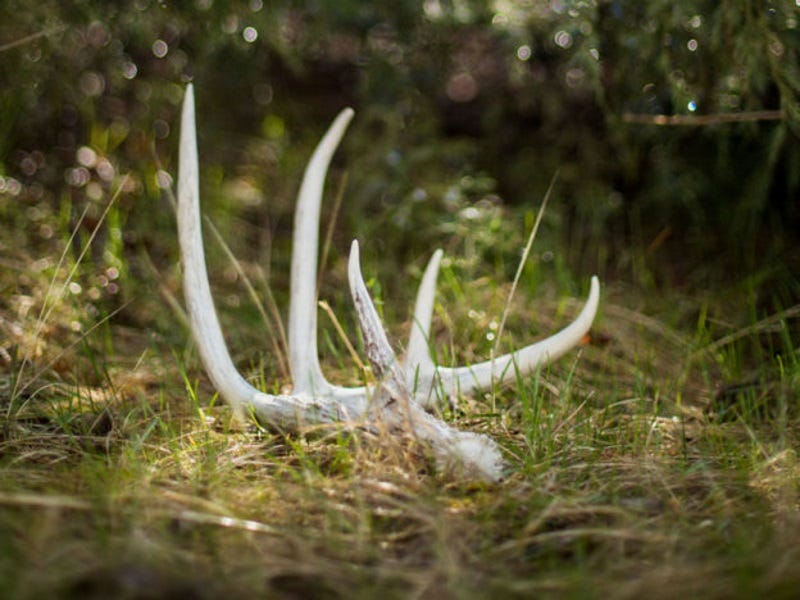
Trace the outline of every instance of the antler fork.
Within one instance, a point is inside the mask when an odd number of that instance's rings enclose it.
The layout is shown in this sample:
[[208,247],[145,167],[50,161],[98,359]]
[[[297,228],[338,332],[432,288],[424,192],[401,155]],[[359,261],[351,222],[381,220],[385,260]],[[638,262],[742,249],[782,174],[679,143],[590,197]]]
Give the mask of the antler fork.
[[[488,361],[466,366],[450,368],[436,365],[429,350],[429,337],[434,305],[435,288],[442,252],[436,249],[426,268],[416,298],[411,330],[402,369],[407,387],[414,401],[427,408],[433,408],[440,396],[448,397],[512,380],[518,373],[527,374],[560,357],[578,344],[591,327],[599,305],[599,282],[596,276],[592,277],[588,300],[577,318],[561,331],[544,340]],[[353,109],[345,108],[336,118],[316,148],[305,171],[297,201],[294,225],[288,336],[289,340],[290,366],[295,390],[348,401],[366,394],[365,387],[337,387],[326,380],[319,364],[316,334],[317,329],[316,282],[320,210],[327,168],[354,114]]]
[[203,363],[210,379],[221,395],[241,417],[251,411],[261,421],[281,427],[295,428],[303,422],[331,422],[360,418],[366,410],[366,398],[364,394],[347,396],[336,402],[325,396],[315,396],[303,393],[275,396],[261,392],[249,384],[237,371],[228,352],[214,307],[207,274],[202,237],[199,201],[199,180],[193,87],[188,85],[183,105],[180,142],[177,221],[183,268],[183,289],[192,331]]

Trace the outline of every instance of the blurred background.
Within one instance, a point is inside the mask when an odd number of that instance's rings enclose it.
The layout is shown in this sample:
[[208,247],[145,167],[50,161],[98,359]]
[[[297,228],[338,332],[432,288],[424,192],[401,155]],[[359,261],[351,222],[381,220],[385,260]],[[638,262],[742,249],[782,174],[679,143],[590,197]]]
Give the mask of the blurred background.
[[[339,291],[349,239],[359,237],[365,245],[377,296],[399,296],[398,311],[409,306],[415,280],[434,247],[444,247],[462,277],[511,277],[549,182],[558,175],[525,282],[531,289],[555,279],[559,293],[583,294],[591,274],[648,298],[674,289],[701,296],[748,298],[747,311],[770,312],[798,303],[800,212],[800,8],[796,0],[757,1],[399,0],[389,3],[355,1],[107,1],[4,0],[0,18],[0,255],[30,264],[68,243],[79,249],[99,219],[104,219],[76,290],[99,315],[137,299],[118,319],[169,329],[174,320],[147,286],[179,294],[174,215],[168,192],[176,172],[179,111],[186,82],[196,83],[203,206],[237,257],[260,267],[282,307],[287,289],[291,217],[302,171],[319,137],[342,107],[353,106],[357,114],[329,177],[323,224],[331,222],[335,196],[343,194],[329,261],[331,294]],[[217,302],[249,311],[233,284],[237,275],[217,245],[207,241],[213,276],[232,289]]]
[[[0,596],[17,598],[408,597],[624,597],[797,598],[800,487],[800,0],[0,0]],[[389,444],[351,429],[239,434],[203,371],[184,319],[174,199],[181,102],[190,81],[196,93],[202,207],[227,249],[206,222],[204,233],[214,300],[237,367],[258,388],[277,393],[290,379],[278,325],[286,314],[294,203],[305,166],[317,142],[343,107],[357,112],[330,170],[321,221],[331,241],[321,269],[320,292],[358,348],[346,275],[346,254],[354,236],[362,242],[362,267],[392,340],[405,340],[416,286],[434,248],[444,248],[431,345],[440,364],[471,364],[555,332],[579,312],[594,272],[602,279],[600,314],[579,348],[543,371],[442,407],[443,417],[461,429],[490,434],[502,447],[514,471],[501,486],[484,487],[438,475],[418,443]],[[326,314],[320,310],[318,339],[325,375],[348,387],[367,381]],[[540,205],[554,180],[548,206],[512,302],[509,290]]]

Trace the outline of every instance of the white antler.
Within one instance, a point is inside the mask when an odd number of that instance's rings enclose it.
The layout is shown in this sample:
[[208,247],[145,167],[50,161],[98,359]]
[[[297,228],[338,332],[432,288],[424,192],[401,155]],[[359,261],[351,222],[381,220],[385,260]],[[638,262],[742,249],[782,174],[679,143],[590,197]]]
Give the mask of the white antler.
[[364,284],[360,269],[358,242],[353,241],[349,259],[348,273],[351,292],[361,328],[366,353],[375,374],[381,380],[373,395],[370,409],[377,419],[394,429],[410,429],[415,436],[427,442],[434,451],[440,467],[447,469],[458,466],[474,476],[491,481],[502,479],[505,463],[496,443],[485,435],[458,431],[425,411],[416,403],[411,400],[402,368],[398,364],[382,326],[377,312]]
[[[253,414],[260,422],[282,429],[294,429],[307,424],[362,421],[387,427],[391,430],[409,428],[420,439],[429,444],[441,465],[460,467],[469,475],[492,481],[502,478],[503,459],[494,442],[484,436],[455,430],[424,411],[411,401],[386,338],[359,274],[357,244],[351,262],[351,283],[356,280],[353,295],[357,306],[365,306],[364,298],[372,311],[367,319],[362,316],[362,326],[366,338],[378,340],[377,351],[369,350],[376,372],[387,376],[377,388],[369,411],[365,388],[336,388],[325,381],[317,365],[318,375],[313,374],[315,357],[310,361],[301,354],[292,367],[306,360],[306,366],[311,365],[309,387],[304,389],[302,384],[290,395],[270,395],[253,388],[237,371],[227,349],[211,296],[204,255],[199,204],[199,183],[193,89],[188,85],[182,113],[178,189],[178,228],[183,268],[183,288],[192,331],[204,366],[213,384],[238,415]],[[299,310],[307,309],[308,296],[301,296]],[[314,384],[326,388],[327,394],[313,393]],[[322,154],[326,166],[331,154],[323,149]],[[340,138],[343,128],[326,139]],[[296,344],[302,342],[294,331]],[[306,293],[314,288],[299,288]],[[347,113],[340,123],[349,119]]]
[[[429,349],[429,339],[437,277],[442,251],[436,249],[427,266],[417,294],[412,325],[403,366],[406,383],[414,401],[427,408],[433,408],[441,395],[448,397],[512,380],[518,374],[533,373],[542,366],[555,360],[577,345],[590,328],[596,314],[599,302],[599,283],[596,277],[592,277],[589,297],[579,316],[563,330],[544,340],[489,361],[463,367],[449,368],[435,365]],[[295,391],[344,400],[367,396],[367,390],[362,387],[342,387],[331,384],[324,377],[319,362],[316,333],[317,263],[321,202],[328,165],[354,114],[351,108],[345,108],[336,118],[317,147],[305,171],[297,201],[294,226],[291,288],[288,333],[291,369]]]
[[427,348],[441,251],[436,250],[425,272],[416,301],[413,325],[404,366],[397,363],[361,277],[357,243],[352,246],[349,267],[350,283],[370,361],[381,380],[374,389],[335,386],[326,380],[319,364],[316,336],[316,280],[320,208],[327,167],[354,113],[350,108],[341,112],[319,144],[305,172],[296,209],[293,248],[289,326],[290,359],[293,384],[292,395],[270,395],[257,390],[238,373],[227,349],[211,296],[204,255],[199,204],[199,182],[193,88],[188,85],[182,113],[178,191],[178,229],[183,265],[184,293],[193,332],[203,364],[217,390],[239,415],[253,414],[260,422],[281,428],[294,428],[306,424],[379,420],[392,429],[405,428],[430,445],[441,464],[458,464],[474,475],[494,481],[501,477],[504,462],[496,444],[486,436],[456,430],[422,410],[433,403],[435,385],[449,395],[488,385],[494,380],[506,381],[513,376],[512,362],[523,372],[530,372],[574,347],[590,327],[598,306],[599,284],[594,276],[588,301],[578,318],[558,334],[518,351],[487,362],[465,367],[445,368],[435,365]]
[[305,171],[296,206],[294,225],[288,330],[288,341],[294,392],[337,398],[348,398],[354,396],[364,396],[364,389],[334,386],[325,379],[320,366],[317,347],[317,292],[316,288],[318,257],[318,240],[321,204],[326,173],[331,159],[354,113],[353,109],[347,108],[340,112],[316,148]]
[[542,366],[555,360],[576,346],[590,329],[599,305],[599,281],[596,276],[592,276],[589,297],[577,318],[565,328],[550,337],[509,354],[502,355],[491,360],[463,367],[448,368],[436,365],[432,359],[429,347],[429,334],[431,325],[435,287],[442,251],[437,250],[427,266],[418,292],[405,362],[406,382],[413,383],[414,395],[417,402],[427,407],[433,406],[437,398],[436,391],[448,397],[480,388],[488,387],[493,383],[504,383],[512,380],[520,374],[532,373]]

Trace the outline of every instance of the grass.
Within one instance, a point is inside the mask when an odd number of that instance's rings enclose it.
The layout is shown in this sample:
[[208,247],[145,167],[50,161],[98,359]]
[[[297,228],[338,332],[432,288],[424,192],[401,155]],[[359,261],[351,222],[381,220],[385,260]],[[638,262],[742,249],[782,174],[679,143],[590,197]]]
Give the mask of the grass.
[[[486,432],[500,442],[513,470],[498,486],[456,480],[435,472],[433,459],[416,445],[328,428],[291,436],[237,424],[207,381],[189,338],[181,308],[174,221],[155,179],[159,153],[169,171],[169,139],[155,138],[154,122],[171,123],[186,65],[209,92],[206,119],[216,119],[217,136],[206,138],[207,161],[244,162],[204,168],[204,205],[239,264],[207,234],[214,293],[239,366],[261,387],[276,393],[287,380],[282,338],[273,305],[285,303],[288,265],[284,227],[294,191],[284,171],[300,171],[317,133],[276,115],[306,112],[312,99],[325,115],[333,100],[318,92],[254,110],[280,123],[280,136],[254,124],[250,95],[217,91],[234,88],[211,72],[261,81],[275,74],[249,52],[238,59],[224,43],[211,59],[191,56],[192,48],[222,44],[168,20],[159,2],[153,14],[134,8],[138,34],[94,27],[90,53],[80,26],[10,37],[0,53],[12,68],[1,113],[5,150],[0,180],[0,591],[9,598],[205,598],[250,596],[277,598],[671,598],[795,598],[800,587],[800,471],[798,281],[789,261],[771,271],[732,274],[743,283],[712,291],[665,289],[650,270],[672,226],[648,242],[639,221],[657,204],[659,218],[673,223],[695,210],[687,231],[721,217],[732,247],[759,248],[762,199],[794,190],[787,130],[729,129],[710,140],[617,129],[631,146],[592,144],[591,128],[576,129],[583,156],[574,156],[567,127],[561,151],[531,138],[541,170],[568,157],[576,224],[550,213],[542,228],[572,229],[579,259],[587,244],[619,236],[608,225],[625,218],[640,248],[600,247],[595,263],[628,270],[637,287],[606,277],[599,318],[585,345],[539,373],[443,408],[444,416],[464,429]],[[423,265],[415,247],[432,240],[445,246],[434,333],[440,363],[483,360],[500,346],[519,346],[564,324],[579,308],[580,285],[545,240],[510,285],[523,239],[513,223],[532,227],[535,216],[519,205],[510,219],[491,176],[474,174],[471,155],[488,140],[441,139],[438,123],[423,105],[401,117],[393,101],[369,111],[370,95],[355,95],[368,125],[350,135],[361,155],[352,170],[357,204],[372,211],[359,232],[377,243],[382,259],[364,267],[395,340],[406,338],[411,291]],[[321,296],[355,342],[341,253],[347,241],[330,234]],[[327,373],[335,382],[358,383],[362,376],[331,320],[320,314],[320,345]],[[627,203],[631,215],[614,215],[618,185],[597,178],[654,167]],[[692,257],[682,255],[680,265],[661,265],[685,281],[720,281],[714,262],[691,269]],[[20,182],[13,178],[19,150],[41,155],[39,173]],[[691,157],[715,147],[717,179],[700,177]],[[150,45],[174,29],[188,43],[171,47],[166,59],[151,56]],[[247,192],[263,187],[271,190],[272,226],[256,229],[265,212]],[[81,99],[84,73],[105,80],[106,94]],[[43,20],[21,10],[7,27],[34,33]],[[96,168],[105,159],[116,167],[135,165],[129,182]],[[700,206],[709,196],[726,198],[733,187],[736,210]],[[68,156],[84,144],[97,154],[95,163]],[[559,102],[569,122],[582,118],[572,101]],[[139,64],[135,82],[123,81],[120,66]],[[398,84],[389,72],[374,70],[368,80]],[[763,157],[748,169],[730,168],[751,154]],[[519,177],[532,190],[539,175],[525,168]],[[287,58],[301,52],[276,34]],[[423,104],[415,89],[402,103]],[[85,132],[67,120],[79,111]],[[22,135],[31,122],[43,131]],[[252,297],[268,299],[265,312]]]
[[[0,582],[7,597],[133,598],[250,596],[327,598],[642,597],[795,597],[800,581],[796,543],[800,530],[797,324],[800,306],[760,309],[752,282],[714,297],[604,282],[600,316],[584,346],[538,373],[441,409],[460,428],[489,433],[502,445],[513,472],[498,486],[459,481],[435,472],[433,459],[416,445],[328,428],[287,435],[235,423],[202,372],[182,315],[173,229],[161,229],[162,216],[148,233],[154,252],[123,246],[122,177],[73,221],[80,200],[62,198],[57,211],[36,203],[39,236],[31,231],[24,198],[0,197],[0,216],[7,225],[0,236],[0,411]],[[491,205],[477,218],[456,218],[442,270],[433,335],[440,364],[474,362],[557,329],[579,311],[580,301],[565,297],[574,279],[561,263],[537,256],[508,283],[517,263],[507,258],[526,241],[502,225],[502,208]],[[239,365],[261,387],[276,393],[287,380],[278,325],[269,284],[256,255],[233,263],[254,236],[246,222],[229,216],[220,231],[232,248],[207,240],[216,300]],[[341,337],[357,338],[343,289],[343,262],[332,238],[321,290],[337,322],[321,314],[319,342],[331,380],[357,384],[363,375]],[[397,274],[398,265],[386,258],[365,268],[394,339],[403,339],[410,324],[392,294],[421,275],[417,265]],[[269,313],[252,300],[267,297]],[[172,248],[173,257],[158,257],[161,248]]]
[[[497,486],[453,480],[433,471],[431,458],[418,448],[331,429],[290,436],[236,425],[209,385],[183,330],[171,335],[117,322],[102,310],[88,311],[86,295],[59,293],[91,271],[83,252],[54,261],[35,261],[23,245],[7,249],[17,267],[3,271],[1,382],[5,417],[0,438],[0,580],[8,597],[207,598],[252,595],[282,598],[543,597],[794,597],[800,581],[796,540],[800,534],[797,399],[800,357],[794,344],[798,307],[736,325],[720,307],[672,292],[666,298],[640,297],[620,285],[605,284],[601,315],[586,346],[535,376],[519,376],[515,384],[464,400],[446,415],[462,428],[489,432],[503,445],[514,471]],[[436,336],[442,362],[488,355],[508,290],[494,276],[466,282],[452,263],[443,273]],[[519,286],[505,328],[515,344],[555,328],[577,312],[578,303],[555,294],[533,299]],[[255,363],[250,373],[275,388],[276,359]],[[234,339],[244,328],[223,308]],[[353,368],[340,371],[340,379],[352,378]]]

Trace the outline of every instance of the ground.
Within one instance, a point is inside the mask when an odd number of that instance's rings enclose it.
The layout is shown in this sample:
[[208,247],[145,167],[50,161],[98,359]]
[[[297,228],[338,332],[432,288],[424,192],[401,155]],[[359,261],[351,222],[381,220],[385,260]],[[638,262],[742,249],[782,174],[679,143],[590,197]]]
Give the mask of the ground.
[[[3,277],[1,385],[4,415],[0,446],[0,577],[13,597],[147,598],[264,595],[281,598],[396,597],[713,597],[794,597],[800,583],[796,540],[800,534],[797,402],[800,362],[791,334],[799,312],[797,305],[742,321],[733,298],[701,298],[674,290],[652,295],[613,281],[604,281],[600,317],[580,348],[541,372],[442,409],[444,417],[465,429],[490,433],[501,445],[511,466],[506,480],[493,486],[438,473],[428,452],[412,440],[388,440],[335,427],[288,434],[235,423],[207,380],[182,323],[177,278],[164,272],[152,298],[135,288],[117,313],[91,301],[88,259],[53,240],[48,259],[35,260],[24,244],[9,248]],[[475,360],[485,353],[510,289],[501,269],[471,281],[444,276],[437,306],[436,343],[442,360]],[[522,285],[509,308],[508,346],[521,345],[565,324],[581,304],[553,286],[537,294]],[[233,354],[241,369],[263,388],[278,389],[283,383],[275,356],[257,349]],[[345,383],[356,380],[358,370],[327,354],[337,343],[327,338],[322,351],[329,378]],[[145,328],[136,316],[136,301],[161,305],[161,318],[175,323],[171,331]],[[236,324],[238,311],[220,308],[233,348],[254,322]],[[337,314],[348,312],[346,297],[331,299]],[[401,340],[408,323],[388,328]]]

